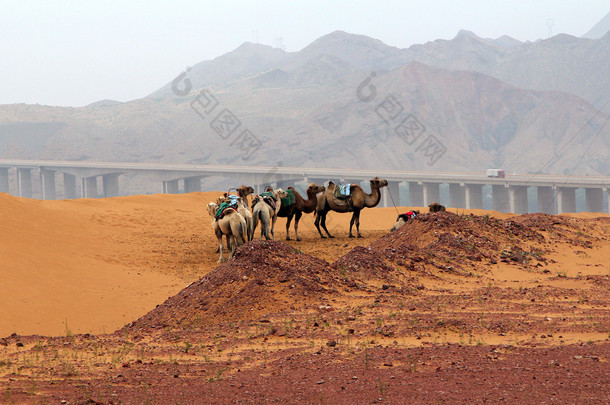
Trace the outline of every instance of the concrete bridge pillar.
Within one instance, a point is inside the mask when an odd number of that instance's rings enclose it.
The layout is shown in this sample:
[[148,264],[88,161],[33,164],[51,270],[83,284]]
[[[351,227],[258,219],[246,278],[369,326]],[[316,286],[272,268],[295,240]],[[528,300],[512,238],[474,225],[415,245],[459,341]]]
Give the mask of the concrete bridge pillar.
[[56,198],[55,175],[55,171],[42,169],[40,171],[41,199],[46,200],[55,200]]
[[603,205],[604,201],[603,190],[600,188],[585,188],[586,208],[586,212],[603,212],[604,210]]
[[558,214],[570,212],[576,212],[576,207],[575,188],[567,187],[558,187]]
[[509,186],[510,207],[510,211],[516,214],[523,214],[528,212],[528,205],[527,186]]
[[163,181],[163,193],[166,194],[178,194],[179,192],[179,180],[175,180]]
[[509,212],[510,207],[509,200],[509,193],[507,185],[492,185],[492,209],[499,212],[505,212],[503,213]]
[[98,198],[97,182],[97,178],[94,176],[90,177],[83,177],[81,180],[81,198]]
[[77,199],[77,181],[76,176],[68,173],[63,173],[64,191],[64,199]]
[[415,207],[424,207],[424,199],[423,186],[415,182],[409,182],[409,202],[410,206]]
[[465,184],[465,201],[466,209],[482,209],[483,205],[482,190],[483,185],[479,184]]
[[31,169],[23,168],[18,168],[17,171],[18,195],[20,197],[32,198],[32,188]]
[[201,177],[189,177],[191,178],[186,178],[184,179],[184,183],[185,193],[195,192],[199,192],[202,190],[201,187]]
[[440,199],[439,184],[435,183],[423,183],[423,206],[427,206],[432,203],[436,202],[440,203]]
[[118,180],[119,174],[115,173],[116,174],[108,174],[102,176],[102,183],[103,187],[104,197],[115,197],[119,195],[119,182]]
[[449,183],[449,194],[452,207],[457,208],[465,208],[465,189],[463,185],[458,183]]
[[551,187],[541,186],[537,186],[538,208],[538,212],[542,213],[551,214],[555,214],[555,190]]
[[0,168],[0,193],[9,193],[9,168]]
[[400,182],[388,182],[388,186],[381,188],[381,200],[379,206],[387,207],[391,207],[395,205],[400,207],[400,199],[399,188]]

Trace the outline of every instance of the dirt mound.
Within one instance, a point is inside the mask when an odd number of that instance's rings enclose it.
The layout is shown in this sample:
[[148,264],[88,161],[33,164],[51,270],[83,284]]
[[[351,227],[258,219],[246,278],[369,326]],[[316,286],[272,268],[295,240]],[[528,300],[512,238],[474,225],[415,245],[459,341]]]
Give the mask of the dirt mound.
[[155,329],[167,327],[190,328],[197,328],[208,324],[259,319],[271,314],[279,313],[288,310],[292,311],[322,304],[327,298],[335,293],[340,282],[327,262],[299,251],[281,242],[267,241],[253,241],[237,249],[234,259],[221,265],[198,281],[193,283],[146,315],[126,327],[130,329]]
[[503,220],[487,216],[459,215],[446,211],[420,215],[394,232],[390,233],[376,241],[367,248],[356,248],[331,265],[343,271],[348,271],[367,279],[380,279],[389,282],[399,280],[403,282],[408,274],[435,278],[439,272],[450,273],[462,276],[472,276],[474,270],[479,271],[486,265],[496,264],[500,261],[526,266],[531,265],[539,266],[545,262],[546,244],[549,240],[561,238],[565,242],[585,246],[590,245],[590,237],[585,234],[591,225],[590,220],[567,218],[542,214],[527,214]]

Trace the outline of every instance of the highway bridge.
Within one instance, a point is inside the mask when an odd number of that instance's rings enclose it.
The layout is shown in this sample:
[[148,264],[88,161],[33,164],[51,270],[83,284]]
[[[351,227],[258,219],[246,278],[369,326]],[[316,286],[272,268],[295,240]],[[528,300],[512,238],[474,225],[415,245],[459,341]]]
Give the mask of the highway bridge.
[[[284,188],[299,182],[314,182],[320,185],[329,180],[337,182],[364,183],[376,176],[388,180],[390,186],[382,189],[381,206],[391,206],[393,201],[398,205],[425,206],[432,202],[440,201],[440,185],[448,185],[449,195],[449,206],[460,208],[483,208],[483,188],[492,192],[492,209],[503,212],[527,213],[531,195],[535,196],[537,207],[536,212],[559,213],[576,211],[576,189],[584,190],[586,212],[609,212],[608,194],[610,189],[610,177],[518,174],[508,175],[504,178],[490,177],[483,173],[433,172],[337,168],[312,168],[298,167],[172,164],[150,163],[65,161],[0,159],[0,191],[22,197],[43,199],[112,197],[130,193],[119,188],[119,179],[124,174],[147,174],[159,182],[158,192],[175,193],[201,191],[201,179],[211,176],[223,177],[237,185],[245,184],[252,185],[258,193],[267,185]],[[400,186],[408,188],[408,201],[399,201],[399,190]]]

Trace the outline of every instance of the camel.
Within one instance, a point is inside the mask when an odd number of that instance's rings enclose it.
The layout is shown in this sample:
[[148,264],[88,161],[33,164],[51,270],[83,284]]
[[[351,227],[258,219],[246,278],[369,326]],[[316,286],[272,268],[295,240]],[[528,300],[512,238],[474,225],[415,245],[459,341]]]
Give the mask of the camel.
[[275,202],[268,202],[271,197],[265,197],[262,195],[258,195],[253,199],[252,204],[253,228],[253,233],[255,230],[260,219],[261,223],[261,240],[264,236],[267,240],[271,239],[268,233],[271,233],[273,241],[274,239],[275,241],[274,230],[275,223],[277,219],[277,215],[281,208],[281,199],[289,196],[283,189],[278,189],[271,192],[275,198]]
[[434,202],[428,205],[429,209],[429,212],[435,212],[446,211],[446,207],[437,202]]
[[277,216],[287,218],[286,227],[286,240],[291,240],[289,233],[289,229],[293,216],[295,219],[294,228],[296,241],[300,241],[302,240],[298,235],[298,223],[303,213],[310,213],[314,211],[317,205],[317,194],[325,191],[325,187],[311,183],[307,189],[306,192],[308,199],[306,200],[292,187],[288,187],[288,190],[292,191],[295,200],[293,204],[287,205],[282,204]]
[[[247,196],[254,192],[253,188],[249,186],[243,186],[236,189],[238,193],[237,204],[238,209],[237,210],[244,218],[246,222],[247,230],[247,241],[253,240],[254,232],[253,221],[252,214],[248,206]],[[223,197],[219,197],[217,201],[219,205],[223,202],[227,202],[230,196],[226,192]]]
[[223,252],[222,239],[223,235],[226,236],[227,249],[229,250],[228,260],[232,258],[235,252],[236,248],[246,243],[247,238],[246,223],[244,218],[233,208],[226,208],[223,213],[223,217],[219,219],[216,218],[216,213],[219,207],[214,203],[208,203],[208,212],[212,218],[212,226],[219,243],[220,259],[219,257],[218,263],[222,263],[223,259]]
[[410,219],[414,218],[415,216],[419,215],[420,212],[418,210],[414,210],[405,213],[398,216],[396,222],[392,228],[389,230],[392,232],[401,227]]
[[380,188],[388,186],[388,181],[377,177],[370,180],[371,188],[371,194],[366,194],[359,184],[350,184],[350,195],[348,201],[340,201],[334,197],[336,187],[334,183],[330,182],[324,193],[320,194],[317,199],[315,226],[319,232],[321,238],[325,238],[320,229],[320,225],[324,229],[329,238],[333,237],[326,228],[326,215],[330,210],[343,213],[348,212],[354,212],[350,221],[349,238],[354,237],[352,233],[352,228],[355,222],[357,231],[357,237],[362,238],[359,228],[359,221],[360,211],[364,208],[372,208],[379,204],[381,197]]

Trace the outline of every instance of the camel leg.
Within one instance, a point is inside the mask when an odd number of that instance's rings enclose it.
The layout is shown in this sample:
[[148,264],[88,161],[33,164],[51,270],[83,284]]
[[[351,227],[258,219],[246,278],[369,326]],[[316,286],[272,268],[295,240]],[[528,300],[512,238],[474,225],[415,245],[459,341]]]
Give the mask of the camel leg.
[[[254,237],[255,231],[258,224],[259,216],[259,211],[254,211],[252,217],[252,240]],[[262,227],[263,225],[261,220],[261,222],[261,233],[262,231]],[[261,234],[261,240],[262,238],[262,232]]]
[[296,211],[295,214],[295,222],[294,227],[295,233],[295,237],[297,241],[301,241],[301,239],[298,235],[298,224],[301,217],[302,216],[302,212],[300,211]]
[[227,235],[227,239],[230,239],[231,241],[231,247],[229,250],[229,255],[227,259],[227,260],[231,259],[234,255],[237,245],[237,241],[235,236],[231,235],[232,236]]
[[352,228],[354,224],[356,215],[356,211],[354,211],[352,217],[350,221],[349,234],[349,238],[353,238],[355,236],[352,233]]
[[225,237],[226,237],[227,249],[228,254],[227,260],[231,258],[231,253],[234,249],[235,248],[234,243],[235,245],[232,235],[226,234]]
[[320,228],[320,222],[322,215],[318,212],[316,212],[315,225],[319,233],[321,238],[325,238],[327,237],[323,235]]
[[218,262],[216,263],[222,263],[223,257],[223,251],[222,240],[222,236],[221,234],[219,238],[218,236],[219,247],[218,245],[218,251],[220,252],[220,256]]
[[253,240],[255,227],[254,226],[254,221],[252,217],[249,217],[249,220],[247,224],[248,230],[248,241],[252,241]]
[[276,220],[277,220],[277,214],[276,216],[274,212],[273,218],[272,216],[271,231],[272,239],[275,241],[274,229]]
[[[356,228],[357,230],[357,237],[359,238],[363,238],[359,230],[359,226],[360,222],[359,220],[360,212],[359,210],[354,212]],[[351,232],[351,229],[350,230]]]
[[322,218],[321,223],[322,228],[324,229],[327,234],[329,238],[334,238],[334,236],[330,234],[326,226],[326,214],[327,214],[326,212]]
[[291,240],[289,234],[289,229],[292,219],[292,218],[294,215],[295,214],[290,214],[287,216],[286,229],[286,240],[289,241]]

